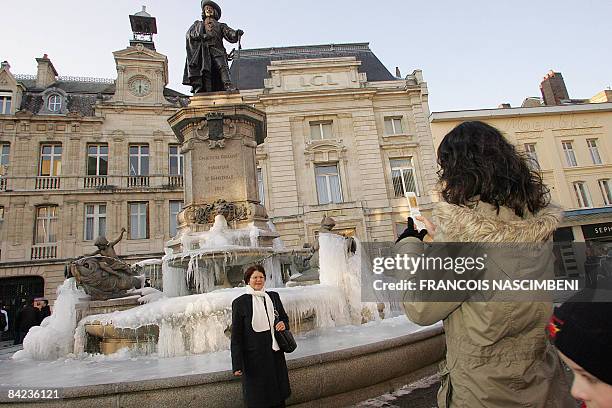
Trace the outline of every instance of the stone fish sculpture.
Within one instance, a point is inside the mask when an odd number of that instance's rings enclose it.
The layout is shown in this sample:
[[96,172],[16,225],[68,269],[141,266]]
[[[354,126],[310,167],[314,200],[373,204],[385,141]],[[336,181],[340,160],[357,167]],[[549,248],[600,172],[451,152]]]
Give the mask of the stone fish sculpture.
[[83,256],[71,262],[67,265],[65,273],[66,277],[75,277],[78,285],[84,288],[85,292],[90,295],[92,300],[105,300],[123,297],[131,295],[128,291],[141,288],[144,284],[142,276],[137,276],[130,265],[119,259],[114,249],[114,247],[122,238],[126,230],[122,229],[121,233],[117,239],[109,243],[104,235],[97,238],[94,244],[99,248],[94,252]]

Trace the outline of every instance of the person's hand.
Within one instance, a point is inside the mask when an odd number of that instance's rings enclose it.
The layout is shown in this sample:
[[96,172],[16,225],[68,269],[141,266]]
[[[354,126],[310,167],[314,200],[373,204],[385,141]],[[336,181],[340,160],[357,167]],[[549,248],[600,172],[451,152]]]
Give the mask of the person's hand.
[[242,376],[242,372],[241,370],[237,370],[233,372],[234,376],[238,377]]
[[242,36],[244,33],[244,31],[240,29],[236,30],[237,37],[238,36]]
[[286,329],[285,325],[283,321],[279,321],[275,326],[275,329],[280,332],[284,331]]
[[423,216],[418,216],[415,218],[419,221],[424,222],[422,223],[426,225],[425,226],[427,233],[430,237],[432,239],[434,238],[437,228],[432,222],[432,221],[427,218]]
[[408,217],[407,222],[407,227],[397,239],[396,243],[400,241],[405,238],[412,237],[418,238],[419,240],[423,241],[424,238],[428,233],[427,229],[423,229],[419,231],[415,228],[414,221],[411,217]]

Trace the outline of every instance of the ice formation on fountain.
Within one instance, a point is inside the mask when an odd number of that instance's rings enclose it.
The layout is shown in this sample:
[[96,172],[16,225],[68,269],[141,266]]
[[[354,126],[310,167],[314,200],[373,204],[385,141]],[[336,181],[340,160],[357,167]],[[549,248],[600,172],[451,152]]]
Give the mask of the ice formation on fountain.
[[362,268],[368,268],[370,264],[362,261],[363,251],[362,246],[359,241],[355,239],[357,249],[354,255],[350,255],[347,246],[347,240],[342,236],[330,233],[322,233],[319,235],[320,277],[320,281],[321,285],[327,285],[340,288],[339,289],[346,300],[348,308],[348,315],[352,324],[360,324],[366,317],[375,318],[378,316],[375,303],[361,303],[361,284]]
[[[275,249],[258,248],[258,240],[261,230],[251,223],[247,228],[231,229],[223,215],[217,215],[213,225],[210,230],[198,233],[184,232],[180,237],[181,244],[184,252],[179,254],[169,253],[163,257],[163,282],[164,292],[168,297],[188,295],[186,281],[193,282],[195,292],[204,293],[215,289],[215,281],[219,281],[221,276],[229,264],[234,264],[236,260],[244,254],[256,248],[260,251],[267,251],[272,255]],[[268,280],[278,286],[282,281],[279,267],[270,264],[270,273]],[[189,258],[186,271],[181,268],[172,267],[173,261]],[[275,244],[282,247],[282,242]]]
[[[355,255],[347,251],[345,238],[339,235],[322,233],[320,237],[320,284],[286,288],[283,284],[280,265],[273,248],[256,248],[258,229],[252,225],[241,230],[231,230],[222,216],[217,216],[210,231],[189,234],[189,241],[198,243],[198,247],[181,254],[167,253],[162,260],[164,292],[148,293],[141,300],[150,302],[128,310],[87,316],[77,324],[74,305],[79,297],[85,297],[84,293],[76,289],[74,279],[67,280],[60,289],[54,315],[40,327],[33,330],[24,343],[24,351],[15,358],[52,359],[73,353],[78,356],[85,352],[87,337],[84,325],[95,323],[120,329],[136,330],[151,325],[159,327],[158,340],[146,352],[156,353],[160,358],[212,352],[229,349],[229,332],[231,324],[231,302],[245,292],[243,287],[215,289],[215,275],[219,276],[230,263],[255,251],[267,272],[266,287],[279,292],[293,328],[307,330],[347,325],[357,325],[377,317],[375,305],[360,303],[361,268],[368,265],[361,260],[363,249],[358,241]],[[172,263],[189,257],[187,270]],[[187,282],[191,282],[200,294],[189,295]],[[284,248],[280,239],[274,246]]]
[[44,319],[40,326],[35,326],[30,329],[23,343],[23,349],[15,353],[13,358],[16,359],[54,360],[67,355],[73,351],[74,332],[77,325],[75,305],[80,299],[88,296],[82,289],[77,288],[76,283],[74,278],[68,278],[57,290],[58,296],[54,306],[54,313]]
[[[96,321],[102,324],[111,324],[116,328],[136,329],[140,327],[154,324],[160,327],[157,351],[159,357],[170,357],[188,354],[197,354],[229,349],[228,329],[231,325],[231,304],[234,299],[244,293],[244,288],[230,288],[202,294],[173,298],[167,298],[132,309],[101,315],[88,316],[79,323],[78,336],[83,336],[75,342],[75,355],[84,352],[85,334],[83,328],[85,324]],[[304,323],[304,319],[312,316],[314,320],[314,327],[322,328],[348,324],[347,304],[338,288],[324,285],[315,285],[307,287],[276,288],[282,299],[292,327],[296,328]]]

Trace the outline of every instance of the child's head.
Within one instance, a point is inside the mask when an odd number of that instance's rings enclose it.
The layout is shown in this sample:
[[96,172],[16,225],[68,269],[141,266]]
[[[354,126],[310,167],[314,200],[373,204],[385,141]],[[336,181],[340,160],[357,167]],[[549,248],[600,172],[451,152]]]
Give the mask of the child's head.
[[574,379],[571,390],[573,396],[584,401],[589,408],[612,408],[612,303],[600,303],[568,302],[556,308],[548,326],[548,334],[560,353],[563,360],[574,372]]

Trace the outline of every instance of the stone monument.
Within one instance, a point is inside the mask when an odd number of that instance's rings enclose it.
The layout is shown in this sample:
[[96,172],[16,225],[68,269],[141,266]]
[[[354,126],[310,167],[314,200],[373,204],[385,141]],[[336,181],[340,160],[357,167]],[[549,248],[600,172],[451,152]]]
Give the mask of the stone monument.
[[[179,110],[169,118],[168,122],[182,147],[185,162],[184,187],[184,207],[177,217],[178,236],[167,244],[175,252],[182,252],[195,248],[182,248],[180,238],[184,233],[209,231],[214,222],[215,216],[222,214],[233,229],[245,228],[253,225],[259,229],[258,247],[272,247],[272,240],[279,235],[269,230],[268,217],[264,207],[259,203],[256,168],[256,147],[264,141],[266,134],[266,118],[264,112],[244,103],[242,97],[229,80],[229,70],[226,71],[228,57],[223,46],[223,38],[233,43],[243,34],[242,30],[233,30],[226,25],[218,22],[222,10],[213,1],[205,0],[201,2],[204,21],[196,21],[187,32],[187,58],[184,81],[191,86],[194,93],[188,106]],[[213,86],[216,82],[205,79],[208,74],[222,79],[223,87]]]

